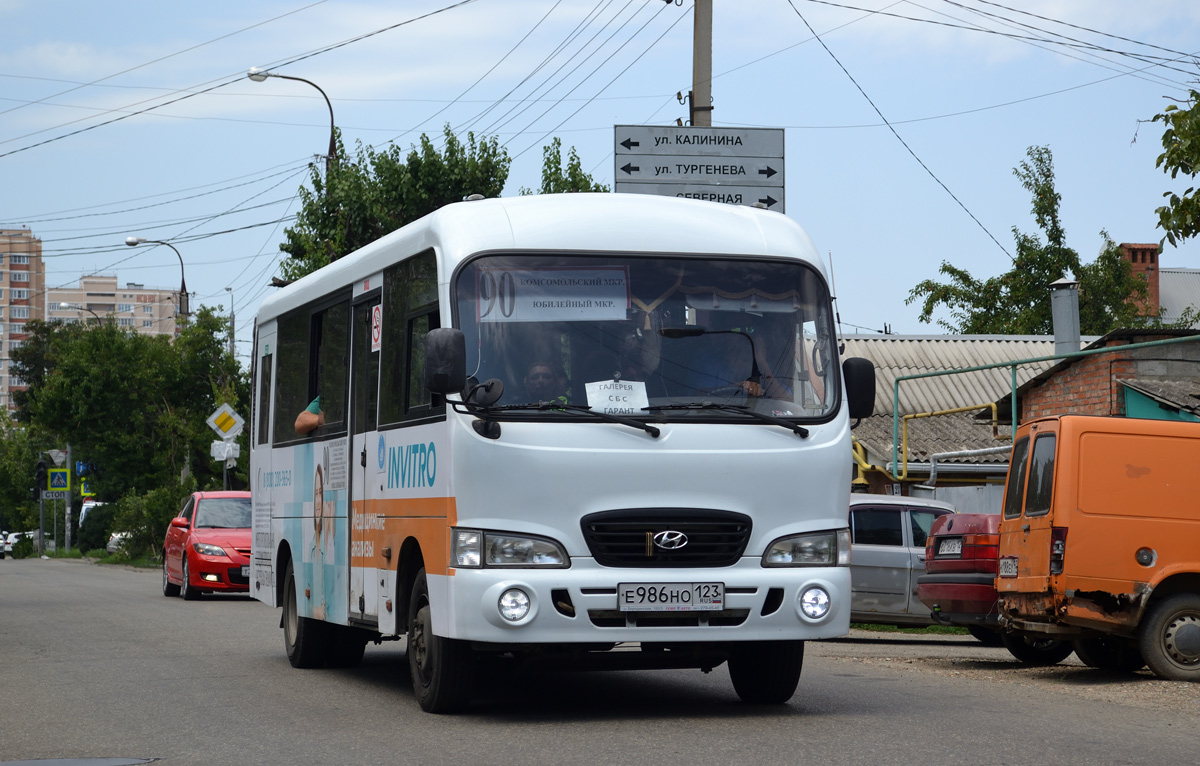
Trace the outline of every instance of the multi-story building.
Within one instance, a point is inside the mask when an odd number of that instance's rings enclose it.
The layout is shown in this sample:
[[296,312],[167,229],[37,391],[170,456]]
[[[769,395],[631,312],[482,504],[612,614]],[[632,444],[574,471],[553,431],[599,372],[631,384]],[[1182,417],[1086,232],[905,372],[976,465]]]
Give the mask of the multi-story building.
[[26,229],[0,229],[0,407],[14,409],[11,394],[13,390],[23,390],[23,382],[11,373],[11,350],[20,347],[27,338],[26,325],[29,320],[43,318],[42,300],[45,290],[45,269],[42,257],[42,242]]
[[176,321],[178,290],[148,288],[141,284],[129,282],[120,287],[117,276],[84,276],[75,287],[51,287],[47,292],[45,316],[48,321],[79,322],[111,322],[138,333],[152,335],[175,335],[177,330]]

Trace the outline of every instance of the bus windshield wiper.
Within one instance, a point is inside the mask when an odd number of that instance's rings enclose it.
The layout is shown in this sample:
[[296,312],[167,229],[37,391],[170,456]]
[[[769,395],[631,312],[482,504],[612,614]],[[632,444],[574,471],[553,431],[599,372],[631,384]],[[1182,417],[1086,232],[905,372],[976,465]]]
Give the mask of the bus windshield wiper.
[[490,414],[502,411],[529,410],[546,411],[564,411],[584,413],[601,420],[625,425],[645,431],[654,437],[659,437],[660,429],[644,422],[592,409],[591,405],[582,405],[557,402],[532,402],[522,404],[494,405],[473,410],[473,414]]
[[810,435],[808,429],[787,420],[758,412],[745,405],[722,404],[706,401],[698,402],[658,405],[650,406],[642,409],[649,412],[657,412],[687,410],[704,410],[732,412],[748,415],[763,422],[774,424],[789,429],[804,439]]

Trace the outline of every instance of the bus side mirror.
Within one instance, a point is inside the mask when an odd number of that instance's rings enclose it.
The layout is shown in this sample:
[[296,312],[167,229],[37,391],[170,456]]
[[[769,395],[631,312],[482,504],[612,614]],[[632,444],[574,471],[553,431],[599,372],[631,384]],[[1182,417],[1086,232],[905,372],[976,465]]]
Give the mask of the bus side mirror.
[[876,379],[874,366],[869,360],[861,358],[848,358],[843,363],[843,374],[846,386],[849,417],[855,420],[872,416],[874,410]]
[[465,339],[461,330],[452,328],[436,328],[428,333],[425,343],[425,360],[424,379],[425,387],[431,392],[443,395],[461,392],[466,385],[465,362]]

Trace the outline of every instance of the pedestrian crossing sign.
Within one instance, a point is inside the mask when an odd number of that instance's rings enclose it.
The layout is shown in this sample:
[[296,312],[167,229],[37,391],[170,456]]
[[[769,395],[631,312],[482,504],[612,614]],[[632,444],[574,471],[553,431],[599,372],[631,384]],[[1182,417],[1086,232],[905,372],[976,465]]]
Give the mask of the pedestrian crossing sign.
[[54,468],[47,471],[48,483],[47,489],[52,490],[69,490],[70,486],[69,477],[70,473],[69,469],[61,468]]

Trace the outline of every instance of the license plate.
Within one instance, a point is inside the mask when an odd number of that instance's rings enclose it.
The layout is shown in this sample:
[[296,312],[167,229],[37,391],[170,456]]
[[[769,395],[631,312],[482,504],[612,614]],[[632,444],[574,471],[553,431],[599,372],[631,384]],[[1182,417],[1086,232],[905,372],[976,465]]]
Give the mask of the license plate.
[[940,541],[938,552],[939,556],[961,555],[962,549],[962,538],[947,538]]
[[241,577],[249,577],[250,571],[249,573],[250,568],[248,564],[241,567]]
[[620,611],[715,611],[724,609],[724,584],[719,582],[704,582],[702,583],[623,583],[618,585],[618,607]]
[[999,577],[1017,577],[1018,573],[1018,559],[1014,557],[999,558]]

